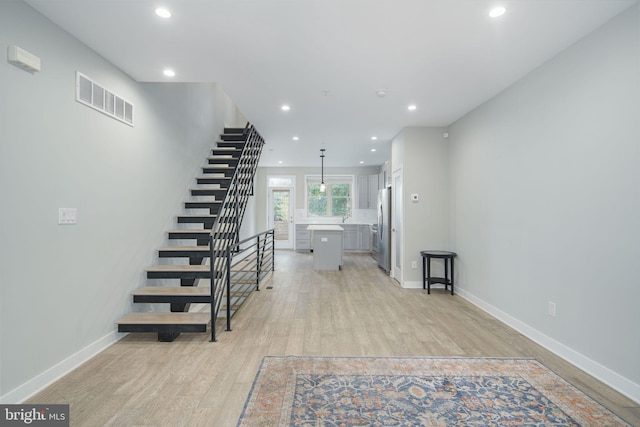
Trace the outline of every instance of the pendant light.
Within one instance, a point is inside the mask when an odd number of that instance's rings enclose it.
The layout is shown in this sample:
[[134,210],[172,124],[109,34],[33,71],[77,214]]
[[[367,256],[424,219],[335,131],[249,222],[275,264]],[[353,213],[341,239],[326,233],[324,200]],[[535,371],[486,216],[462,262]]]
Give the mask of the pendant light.
[[321,153],[320,157],[321,159],[321,177],[320,192],[322,192],[324,193],[326,189],[326,186],[324,182],[324,169],[323,165],[325,154],[324,155],[325,149],[320,149]]

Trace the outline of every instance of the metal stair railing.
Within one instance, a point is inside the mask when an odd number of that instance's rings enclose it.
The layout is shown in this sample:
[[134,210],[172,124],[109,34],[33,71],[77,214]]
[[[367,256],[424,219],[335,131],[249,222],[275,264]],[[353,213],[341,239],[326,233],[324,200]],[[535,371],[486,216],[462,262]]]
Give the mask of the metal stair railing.
[[260,282],[270,271],[274,271],[275,252],[274,237],[274,228],[252,236],[229,246],[226,252],[227,264],[226,275],[226,293],[227,299],[226,304],[226,308],[227,331],[231,331],[232,303],[232,283],[243,284],[251,284],[255,283],[257,292],[259,291]]
[[227,269],[230,265],[227,256],[228,248],[238,243],[240,226],[245,212],[248,198],[252,193],[253,182],[263,146],[264,140],[252,125],[247,124],[245,131],[246,138],[241,155],[232,177],[226,194],[212,228],[209,239],[211,256],[210,257],[211,303],[211,341],[216,341],[216,332],[215,323],[221,304],[225,289],[226,273]]

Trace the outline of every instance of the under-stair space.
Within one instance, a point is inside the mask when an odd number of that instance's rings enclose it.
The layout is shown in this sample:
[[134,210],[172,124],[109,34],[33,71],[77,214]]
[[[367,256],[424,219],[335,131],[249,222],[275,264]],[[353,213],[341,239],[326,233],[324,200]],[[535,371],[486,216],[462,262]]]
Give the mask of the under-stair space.
[[252,193],[253,180],[264,141],[251,125],[245,128],[226,128],[199,176],[195,178],[195,187],[190,189],[190,199],[184,202],[184,212],[176,217],[176,228],[167,232],[169,246],[158,248],[159,264],[146,268],[146,274],[149,285],[132,292],[133,303],[169,305],[169,311],[137,312],[130,313],[117,321],[119,332],[155,332],[160,341],[173,341],[181,332],[206,332],[210,324],[212,341],[215,341],[215,318],[227,317],[227,329],[231,330],[230,319],[254,290],[259,289],[260,280],[273,269],[273,232],[264,232],[239,243],[239,230],[249,197]]

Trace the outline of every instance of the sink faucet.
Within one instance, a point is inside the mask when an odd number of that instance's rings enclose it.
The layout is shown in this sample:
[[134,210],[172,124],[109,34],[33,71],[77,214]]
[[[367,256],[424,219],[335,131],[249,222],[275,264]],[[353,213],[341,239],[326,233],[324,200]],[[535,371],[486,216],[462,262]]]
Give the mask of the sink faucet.
[[345,223],[347,219],[351,218],[349,216],[345,216],[343,217],[342,218],[342,223]]

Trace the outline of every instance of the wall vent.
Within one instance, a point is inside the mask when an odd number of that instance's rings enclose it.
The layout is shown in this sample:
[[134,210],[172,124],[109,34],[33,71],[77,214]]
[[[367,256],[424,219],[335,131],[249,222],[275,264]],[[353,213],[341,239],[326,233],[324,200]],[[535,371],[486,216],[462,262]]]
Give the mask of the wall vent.
[[133,120],[134,116],[133,105],[129,102],[103,87],[85,75],[77,71],[76,74],[76,100],[81,103],[98,111],[106,115],[133,127]]

